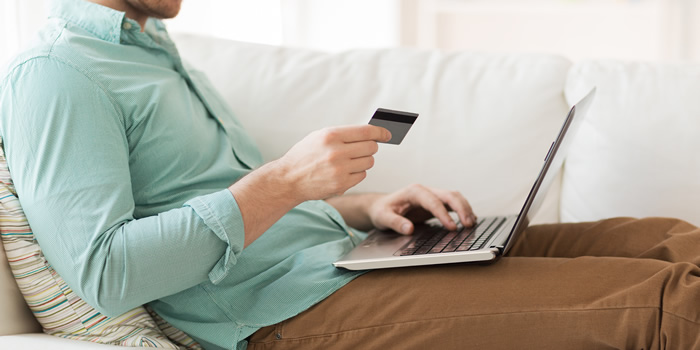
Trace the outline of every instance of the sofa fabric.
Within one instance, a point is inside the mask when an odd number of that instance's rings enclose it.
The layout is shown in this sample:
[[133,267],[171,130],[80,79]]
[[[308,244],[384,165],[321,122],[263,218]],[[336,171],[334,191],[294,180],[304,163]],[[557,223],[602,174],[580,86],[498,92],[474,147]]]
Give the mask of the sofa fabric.
[[41,327],[34,317],[24,301],[10,268],[1,240],[0,241],[0,336],[28,333],[34,333],[43,331]]
[[[332,54],[296,48],[285,48],[251,44],[191,35],[173,35],[182,56],[209,77],[258,144],[266,161],[281,157],[292,145],[314,130],[334,125],[366,124],[378,107],[414,112],[420,115],[401,145],[380,145],[375,164],[364,181],[350,192],[384,191],[389,192],[413,183],[458,190],[465,194],[479,216],[518,213],[542,166],[543,159],[567,114],[568,107],[562,93],[570,62],[559,56],[539,54],[513,55],[402,49],[356,50]],[[558,220],[557,203],[542,207],[542,221]],[[550,197],[558,198],[558,186],[553,186]]]
[[677,217],[700,226],[700,103],[700,64],[663,64],[590,61],[575,64],[570,72],[565,90],[568,101],[573,102],[585,94],[590,86],[598,86],[598,95],[579,134],[573,143],[565,166],[561,197],[561,220],[567,222],[588,221],[617,216],[630,216],[635,217],[660,216]]
[[117,347],[110,345],[67,339],[54,336],[43,333],[27,333],[0,337],[0,349],[16,350],[108,350],[143,349],[143,347],[133,347],[121,346]]

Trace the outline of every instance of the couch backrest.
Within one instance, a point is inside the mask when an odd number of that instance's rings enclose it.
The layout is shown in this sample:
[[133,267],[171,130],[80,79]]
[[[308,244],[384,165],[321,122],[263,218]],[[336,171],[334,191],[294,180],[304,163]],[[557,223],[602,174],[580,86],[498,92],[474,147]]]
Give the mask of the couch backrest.
[[[174,37],[183,57],[195,67],[207,74],[259,145],[266,160],[276,159],[311,131],[333,125],[367,123],[376,108],[382,107],[420,113],[419,118],[401,145],[382,145],[367,179],[351,191],[391,191],[414,182],[461,191],[467,196],[479,215],[517,213],[540,169],[545,155],[567,113],[568,107],[562,93],[570,62],[561,57],[549,55],[501,55],[464,52],[445,52],[402,49],[360,50],[331,54],[295,48],[282,48],[188,35],[179,35]],[[557,221],[559,189],[556,184],[551,191],[551,200],[542,210],[541,221]]]
[[700,226],[700,64],[672,64],[626,63],[607,61],[578,62],[571,70],[566,87],[566,95],[569,102],[578,99],[593,85],[598,86],[598,94],[587,119],[574,143],[564,171],[561,204],[562,221],[584,221],[616,216],[668,216],[681,218]]

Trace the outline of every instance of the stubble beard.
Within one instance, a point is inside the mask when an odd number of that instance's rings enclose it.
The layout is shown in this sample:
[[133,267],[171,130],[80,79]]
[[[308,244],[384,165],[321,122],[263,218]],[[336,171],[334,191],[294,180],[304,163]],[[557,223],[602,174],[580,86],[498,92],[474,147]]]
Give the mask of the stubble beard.
[[126,0],[127,3],[147,16],[162,19],[174,18],[179,13],[181,5],[181,0]]

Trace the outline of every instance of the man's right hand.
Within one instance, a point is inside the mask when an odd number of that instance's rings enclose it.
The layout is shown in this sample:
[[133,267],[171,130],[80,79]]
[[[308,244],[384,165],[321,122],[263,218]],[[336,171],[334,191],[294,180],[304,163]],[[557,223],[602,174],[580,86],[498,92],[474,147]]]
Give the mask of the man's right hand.
[[391,139],[391,135],[389,131],[383,128],[371,125],[358,125],[327,128],[313,132],[296,144],[282,157],[274,162],[284,170],[284,175],[295,194],[302,201],[323,199],[337,195],[340,195],[363,180],[366,176],[366,171],[374,165],[374,155],[378,149],[377,141],[387,141]]
[[360,125],[329,128],[313,132],[295,145],[281,158],[266,164],[240,179],[229,188],[237,203],[242,217],[245,230],[245,239],[244,246],[248,246],[291,209],[305,201],[322,199],[341,194],[361,181],[366,177],[366,171],[373,166],[374,161],[373,156],[378,150],[377,141],[387,141],[391,139],[390,132],[383,128],[371,125]]

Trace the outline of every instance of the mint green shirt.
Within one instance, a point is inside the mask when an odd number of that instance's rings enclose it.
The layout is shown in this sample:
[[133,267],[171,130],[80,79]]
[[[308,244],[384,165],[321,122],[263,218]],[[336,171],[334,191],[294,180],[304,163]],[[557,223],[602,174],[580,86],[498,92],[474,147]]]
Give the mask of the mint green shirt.
[[246,348],[245,338],[264,326],[274,324],[302,312],[360,274],[334,268],[331,263],[357,244],[365,234],[349,229],[337,211],[323,201],[306,202],[293,209],[252,244],[243,250],[244,225],[237,203],[227,187],[262,163],[260,153],[226,104],[202,74],[184,64],[160,20],[149,19],[143,34],[139,25],[120,12],[81,0],[55,1],[48,24],[33,45],[14,60],[0,77],[0,129],[9,165],[22,206],[47,259],[77,294],[104,314],[114,316],[148,302],[160,315],[210,349]]

